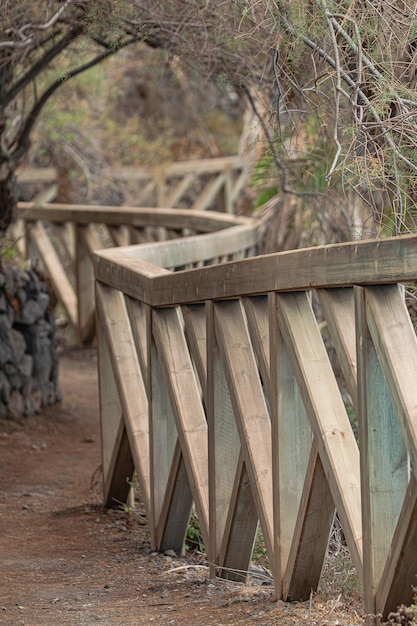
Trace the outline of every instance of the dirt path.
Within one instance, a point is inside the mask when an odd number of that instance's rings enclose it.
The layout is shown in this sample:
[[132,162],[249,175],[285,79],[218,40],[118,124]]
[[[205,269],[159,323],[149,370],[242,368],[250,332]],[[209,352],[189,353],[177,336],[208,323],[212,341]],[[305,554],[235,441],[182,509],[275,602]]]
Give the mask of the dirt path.
[[256,584],[241,586],[208,578],[208,570],[203,562],[151,553],[147,526],[139,523],[136,516],[122,511],[104,511],[100,504],[100,453],[96,359],[94,350],[74,350],[61,355],[60,376],[63,402],[38,415],[18,422],[0,421],[0,624],[10,626],[89,626],[96,624],[123,626],[157,623],[190,626],[253,624],[353,625],[362,623],[353,609],[332,600],[290,605],[273,602],[272,587]]

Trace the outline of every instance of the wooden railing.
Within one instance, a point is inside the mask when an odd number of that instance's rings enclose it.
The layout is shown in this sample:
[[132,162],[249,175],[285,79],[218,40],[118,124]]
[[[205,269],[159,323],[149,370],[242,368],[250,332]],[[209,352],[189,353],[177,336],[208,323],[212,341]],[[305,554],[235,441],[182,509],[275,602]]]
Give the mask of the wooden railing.
[[[247,182],[242,160],[237,156],[180,161],[158,166],[141,168],[133,167],[123,167],[111,170],[108,175],[115,181],[125,185],[134,184],[140,185],[135,200],[136,206],[189,208],[196,210],[213,210],[226,212],[231,214],[235,213],[236,204],[243,187]],[[26,167],[20,172],[18,179],[21,186],[41,183],[45,186],[44,201],[52,201],[56,198],[57,188],[57,173],[54,167],[40,168]]]
[[177,239],[189,235],[216,232],[233,227],[239,227],[228,236],[218,236],[219,246],[216,258],[235,254],[242,249],[240,245],[251,247],[256,241],[256,227],[251,220],[209,211],[199,212],[186,209],[165,209],[126,207],[98,207],[74,205],[45,204],[35,203],[20,203],[18,213],[19,220],[10,234],[19,241],[24,255],[33,261],[39,259],[50,278],[54,289],[80,344],[90,342],[95,336],[94,283],[92,256],[94,251],[111,246],[140,242],[151,242]]
[[[217,235],[195,247],[185,241],[102,251],[95,255],[103,465],[105,500],[108,507],[127,498],[130,479],[136,469],[149,521],[154,550],[182,549],[193,502],[197,513],[212,573],[245,581],[259,519],[279,599],[307,599],[318,584],[336,511],[353,561],[363,582],[368,622],[373,624],[398,605],[412,600],[417,571],[415,549],[417,538],[417,401],[417,342],[400,283],[417,280],[417,237],[413,236],[292,251],[174,272],[165,267],[193,264],[216,241]],[[337,378],[320,330],[327,325],[343,376]],[[357,413],[359,428],[358,446],[342,395],[342,387]]]

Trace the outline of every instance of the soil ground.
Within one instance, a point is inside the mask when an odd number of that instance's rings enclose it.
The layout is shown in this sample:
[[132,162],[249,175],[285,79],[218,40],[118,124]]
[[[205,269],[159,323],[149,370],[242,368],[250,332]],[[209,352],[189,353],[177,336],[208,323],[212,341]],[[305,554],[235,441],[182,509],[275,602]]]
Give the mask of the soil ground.
[[274,601],[272,585],[263,585],[254,577],[247,586],[209,578],[207,565],[203,557],[163,555],[151,552],[146,520],[141,516],[140,503],[134,513],[120,510],[105,511],[101,504],[99,418],[96,361],[95,350],[66,350],[60,357],[60,385],[63,397],[62,403],[45,409],[41,414],[17,421],[0,421],[0,624],[7,626],[89,626],[100,624],[108,626],[128,626],[158,623],[180,626],[237,625],[302,625],[321,626],[362,624],[360,603],[356,597],[352,600],[334,586],[333,594],[311,596],[310,602],[290,604]]

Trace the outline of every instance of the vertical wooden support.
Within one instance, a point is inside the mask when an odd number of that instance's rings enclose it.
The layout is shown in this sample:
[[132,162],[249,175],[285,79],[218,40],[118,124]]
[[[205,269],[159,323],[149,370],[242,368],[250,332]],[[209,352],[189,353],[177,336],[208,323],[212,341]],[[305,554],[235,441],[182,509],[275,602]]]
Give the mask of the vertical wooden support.
[[[135,344],[124,300],[122,293],[105,286],[97,281],[96,286],[96,296],[97,316],[100,321],[102,332],[105,336],[106,343],[101,342],[101,349],[104,354],[104,367],[110,367],[114,380],[109,375],[102,380],[103,394],[107,394],[106,385],[111,389],[117,388],[117,396],[111,391],[109,411],[104,414],[103,428],[107,429],[107,422],[117,418],[121,413],[129,442],[129,446],[137,473],[141,491],[149,520],[150,516],[150,488],[148,402],[142,373],[135,348]],[[110,430],[114,433],[117,431],[119,437],[123,437],[122,426]],[[116,411],[116,417],[112,417],[112,411]]]
[[35,225],[35,222],[27,220],[24,222],[25,242],[25,252],[26,258],[30,259],[34,259],[39,258],[39,253],[33,239],[32,235],[32,231]]
[[[272,515],[271,433],[270,420],[243,309],[240,300],[230,300],[214,303],[214,321],[217,344],[227,383],[245,464],[244,469],[250,481],[251,498],[248,498],[244,488],[245,483],[244,478],[236,477],[235,486],[239,486],[237,493],[244,501],[246,506],[255,506],[252,511],[245,511],[242,501],[231,501],[234,511],[228,518],[237,526],[243,527],[239,514],[244,517],[246,527],[248,519],[259,517],[268,554],[272,555],[273,550],[272,543],[273,526]],[[254,538],[246,534],[246,549],[241,545],[241,556],[245,553],[247,559],[246,563],[239,562],[240,569],[248,570]],[[228,541],[228,533],[235,534],[234,526],[225,528],[224,541]],[[257,526],[249,525],[255,533]]]
[[220,555],[219,562],[221,564],[220,577],[238,582],[246,582],[248,575],[248,565],[251,559],[258,523],[258,518],[249,477],[243,458],[242,452],[240,455],[233,488],[230,503]]
[[[150,443],[151,506],[152,528],[156,529],[156,535],[153,539],[155,548],[159,549],[163,534],[164,518],[162,514],[177,442],[177,435],[176,428],[166,384],[164,378],[164,374],[153,335],[153,317],[151,313],[151,322],[147,339],[148,351],[148,384]],[[180,543],[182,547],[183,535]]]
[[357,407],[357,368],[355,322],[355,314],[353,288],[344,288],[322,289],[318,290],[318,294],[320,302],[328,328],[330,332],[338,359],[344,375],[348,390],[355,408]]
[[208,556],[211,576],[215,576],[220,560],[222,541],[225,531],[229,507],[234,485],[240,450],[240,443],[229,392],[216,338],[214,318],[214,305],[209,301],[206,305],[207,333],[207,357],[208,361],[207,378],[207,408],[208,430],[209,484],[209,518],[210,538]]
[[89,232],[91,226],[76,225],[76,286],[78,306],[78,340],[80,344],[88,343],[94,336],[95,331],[94,324],[94,274],[90,248],[89,243]]
[[208,469],[207,446],[207,425],[199,388],[183,330],[183,321],[180,308],[171,308],[153,310],[153,336],[163,370],[166,387],[170,402],[186,473],[182,482],[188,477],[189,483],[183,495],[178,487],[177,492],[178,503],[171,498],[172,503],[176,510],[177,527],[181,526],[180,514],[182,509],[183,540],[185,535],[192,504],[187,499],[190,488],[192,493],[204,541],[208,543]]
[[[308,296],[303,292],[277,294],[277,310],[280,330],[288,353],[314,437],[316,446],[329,484],[330,491],[344,531],[353,562],[359,573],[362,569],[362,536],[359,452],[331,365]],[[322,527],[322,534],[328,536],[329,528]]]
[[233,174],[232,169],[226,169],[224,174],[225,176],[224,180],[223,195],[223,209],[225,213],[233,214],[234,210],[232,198]]
[[59,238],[61,242],[64,247],[69,258],[74,262],[75,256],[75,225],[72,223],[67,222],[63,223],[54,223],[54,230],[56,234]]
[[104,498],[104,504],[108,507],[114,507],[121,503],[125,503],[129,493],[130,487],[127,480],[132,478],[134,469],[132,457],[123,418],[121,405],[113,372],[109,353],[103,328],[99,318],[97,324],[97,338],[99,385],[102,463]]
[[[286,575],[286,588],[282,587],[287,568],[294,534],[310,456],[312,451],[312,434],[308,419],[286,346],[279,328],[277,294],[269,294],[270,325],[271,385],[270,397],[271,403],[273,471],[274,479],[274,528],[277,581],[277,596],[287,597],[292,576]],[[323,555],[318,568],[311,562],[307,574],[314,575],[317,569],[321,570]],[[310,578],[308,584],[308,593],[317,586],[319,580]]]
[[357,287],[355,291],[356,323],[357,329],[359,430],[360,444],[362,501],[363,511],[364,573],[365,607],[369,624],[378,623],[378,618],[371,617],[376,614],[375,596],[381,579],[405,496],[409,479],[407,453],[387,386],[370,333],[367,318],[366,289]]

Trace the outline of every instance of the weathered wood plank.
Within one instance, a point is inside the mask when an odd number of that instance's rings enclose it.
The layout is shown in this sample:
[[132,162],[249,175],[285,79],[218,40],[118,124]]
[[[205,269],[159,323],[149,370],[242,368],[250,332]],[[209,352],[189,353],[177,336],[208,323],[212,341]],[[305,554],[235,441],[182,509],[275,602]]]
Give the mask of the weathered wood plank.
[[165,197],[165,202],[164,206],[169,207],[169,208],[174,207],[193,182],[195,179],[195,175],[192,173],[187,175],[181,180],[177,184]]
[[202,391],[204,401],[206,401],[207,395],[207,347],[206,328],[205,307],[204,303],[199,305],[192,305],[183,308],[183,313],[185,328],[185,334],[190,351],[199,379]]
[[161,551],[169,550],[173,550],[178,553],[182,553],[184,548],[184,543],[187,531],[193,501],[192,494],[183,456],[178,441],[177,441],[170,470],[163,502],[157,524],[156,531],[157,549]]
[[389,612],[395,611],[400,604],[408,606],[414,603],[415,597],[415,584],[417,571],[415,550],[417,543],[417,483],[414,473],[409,483],[404,503],[392,541],[389,554],[376,596],[376,611],[386,617]]
[[331,492],[347,542],[353,562],[358,572],[362,572],[362,532],[359,451],[352,430],[311,305],[305,293],[289,293],[277,295],[279,325],[288,351],[314,436],[317,448],[328,479]]
[[103,329],[110,361],[118,392],[131,452],[134,462],[147,514],[150,520],[150,465],[148,411],[148,401],[145,386],[138,361],[133,337],[122,293],[113,290],[97,282],[96,287],[96,298],[97,314]]
[[[167,274],[155,277],[146,293],[133,291],[128,293],[154,306],[168,306],[172,304],[185,304],[219,298],[226,298],[262,294],[272,291],[297,291],[313,288],[392,283],[417,279],[417,235],[409,235],[401,237],[389,238],[379,241],[365,241],[284,252],[228,263],[224,265],[195,269],[171,275]],[[113,266],[111,272],[114,282],[123,289],[128,285],[133,285],[138,279],[132,258],[131,266],[127,260],[118,268]],[[103,265],[111,262],[114,254],[114,259],[122,260],[115,253],[106,251],[101,258]],[[105,281],[105,273],[101,273]]]
[[148,334],[147,330],[150,324],[151,314],[148,306],[127,296],[125,296],[125,301],[135,343],[136,351],[141,369],[143,380],[147,380],[148,372],[148,343]]
[[244,298],[243,302],[246,314],[253,347],[257,358],[258,364],[262,379],[267,395],[269,394],[270,380],[270,345],[269,318],[268,301],[267,296],[258,296],[251,298]]
[[413,467],[417,469],[417,403],[416,392],[417,370],[417,338],[405,302],[401,288],[397,285],[366,288],[367,320],[374,346],[389,389],[397,418],[401,427],[403,437]]
[[49,238],[44,226],[41,222],[37,222],[29,226],[27,239],[35,245],[38,252],[53,283],[54,289],[63,305],[72,325],[76,328],[78,323],[77,304],[77,300],[76,295],[58,256]]
[[[224,254],[231,255],[243,250],[257,242],[257,227],[253,225],[243,225],[223,230],[214,234],[208,234],[177,239],[166,242],[150,243],[119,250],[119,255],[122,254],[141,259],[162,267],[171,267],[182,266],[202,261],[210,261],[214,258]],[[112,251],[104,251],[104,257],[112,258]]]
[[355,299],[357,326],[359,433],[361,445],[361,470],[363,515],[365,612],[371,614],[376,613],[375,597],[389,553],[391,543],[402,507],[407,489],[409,474],[407,453],[390,395],[368,324],[369,320],[366,307],[367,289],[355,288]]
[[335,515],[335,509],[332,497],[320,458],[314,445],[311,452],[304,486],[287,565],[283,580],[283,599],[296,601],[308,599],[311,595],[312,590],[317,590],[324,563],[327,555],[327,550]]
[[318,294],[320,302],[329,331],[342,369],[349,393],[352,399],[353,405],[357,408],[357,366],[356,349],[355,314],[353,288],[323,289],[318,290]]
[[199,195],[193,204],[190,210],[197,211],[203,211],[207,210],[214,200],[222,187],[223,187],[225,179],[225,173],[220,173],[212,180],[208,182],[203,190]]
[[207,410],[208,436],[209,474],[209,525],[210,531],[208,547],[208,557],[211,577],[216,575],[229,511],[229,505],[233,491],[241,447],[228,388],[216,338],[214,324],[213,308],[211,303],[207,303],[206,308],[207,332]]
[[102,223],[109,225],[126,225],[139,228],[147,226],[161,226],[178,230],[185,227],[194,228],[200,232],[212,232],[235,225],[251,223],[249,218],[240,217],[207,211],[201,212],[188,209],[176,209],[144,207],[127,207],[79,205],[69,205],[53,203],[44,204],[25,202],[18,202],[18,217],[27,221],[43,220],[54,222],[74,222],[79,224]]
[[[165,380],[163,368],[153,336],[153,323],[152,321],[147,340],[148,344],[148,379],[147,383],[149,402],[150,455],[151,483],[151,510],[152,528],[161,530],[161,523],[164,518],[165,511],[164,506],[166,494],[170,481],[170,474],[174,458],[178,437],[171,404]],[[154,547],[158,549],[158,536]]]
[[[105,506],[112,507],[118,499],[121,503],[125,494],[126,480],[131,474],[127,473],[123,477],[119,471],[128,455],[123,440],[125,430],[121,406],[114,376],[111,365],[110,357],[106,343],[105,334],[100,320],[98,320],[97,335],[98,360],[100,415],[100,429],[104,500]],[[122,448],[127,453],[121,457],[122,464],[118,463],[120,456],[119,454]]]
[[255,358],[244,315],[243,308],[240,301],[225,301],[214,304],[215,330],[220,353],[224,368],[243,453],[246,468],[251,484],[252,492],[267,549],[269,555],[273,555],[272,455],[271,442],[271,425]]
[[95,311],[94,288],[94,274],[92,257],[92,253],[103,246],[94,230],[92,225],[84,226],[77,225],[75,232],[76,256],[75,264],[78,318],[77,330],[79,342],[84,343],[90,342],[94,338],[95,332]]
[[109,233],[115,246],[125,246],[129,245],[130,241],[129,231],[127,227],[123,225],[115,226],[110,225],[106,228],[108,228]]
[[248,566],[251,560],[258,523],[258,517],[248,474],[241,453],[240,455],[230,502],[229,510],[219,558],[219,575],[226,579],[246,583],[248,576]]
[[271,372],[270,395],[272,439],[272,455],[274,483],[274,531],[277,578],[277,593],[281,598],[283,590],[278,587],[282,584],[284,574],[287,568],[305,482],[308,462],[311,453],[313,437],[306,411],[287,348],[279,328],[277,310],[277,293],[269,294]]
[[74,262],[75,256],[75,229],[73,224],[69,223],[54,223],[53,226],[54,233],[56,234],[64,248],[66,253],[70,259]]
[[177,429],[178,436],[204,541],[208,543],[208,468],[207,425],[198,387],[181,323],[178,309],[153,310],[153,333],[159,356],[164,371],[166,384]]

